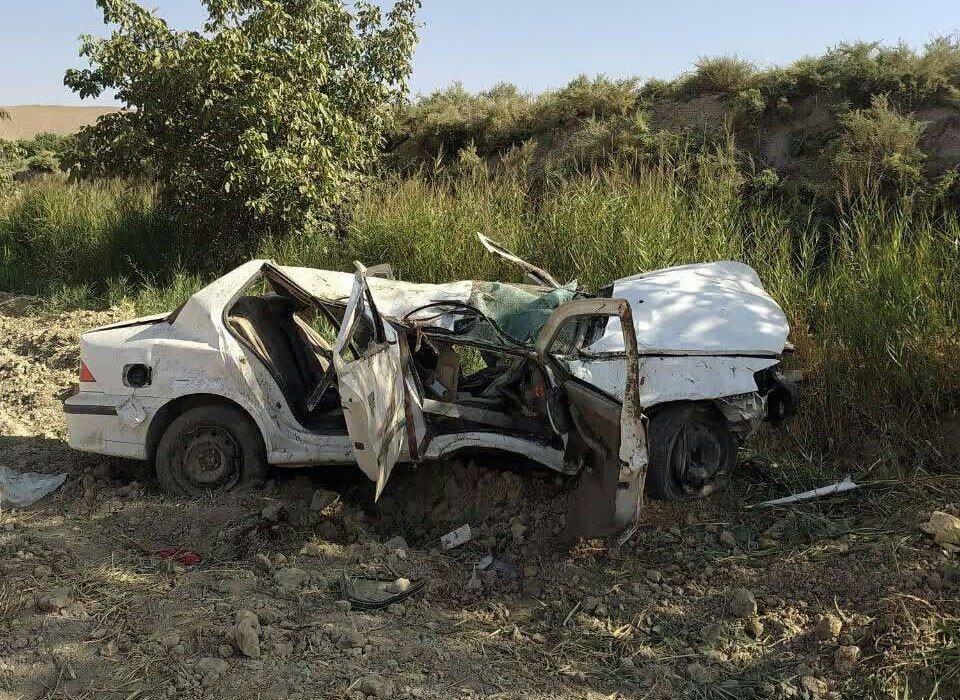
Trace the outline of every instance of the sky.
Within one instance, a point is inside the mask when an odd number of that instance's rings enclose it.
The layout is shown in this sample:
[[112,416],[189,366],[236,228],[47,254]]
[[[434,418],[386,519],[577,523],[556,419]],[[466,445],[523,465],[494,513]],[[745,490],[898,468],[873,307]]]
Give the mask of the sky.
[[[763,66],[784,64],[846,41],[877,40],[891,44],[901,40],[918,49],[934,36],[960,31],[960,2],[953,0],[672,0],[423,0],[420,37],[411,78],[412,92],[425,94],[459,80],[469,90],[481,90],[502,81],[513,82],[526,91],[539,91],[563,85],[578,74],[671,78],[689,69],[698,57],[733,53]],[[106,33],[94,0],[0,0],[0,104],[114,104],[108,97],[82,101],[61,84],[65,68],[84,66],[78,55],[78,35]],[[197,28],[204,20],[200,0],[141,0],[176,28]]]

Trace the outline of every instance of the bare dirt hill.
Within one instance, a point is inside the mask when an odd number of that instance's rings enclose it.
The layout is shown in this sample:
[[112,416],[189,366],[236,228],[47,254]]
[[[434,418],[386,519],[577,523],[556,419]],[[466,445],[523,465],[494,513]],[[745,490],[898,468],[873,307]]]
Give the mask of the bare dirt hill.
[[2,106],[10,115],[11,119],[0,121],[0,139],[12,140],[33,138],[37,133],[48,132],[59,134],[68,134],[76,132],[83,126],[95,123],[99,116],[119,111],[114,107],[92,106],[30,105]]

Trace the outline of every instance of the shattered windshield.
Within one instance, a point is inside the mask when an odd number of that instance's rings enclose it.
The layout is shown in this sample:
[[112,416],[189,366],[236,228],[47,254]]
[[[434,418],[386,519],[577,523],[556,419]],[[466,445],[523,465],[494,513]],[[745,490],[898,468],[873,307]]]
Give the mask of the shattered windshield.
[[456,336],[461,340],[499,346],[505,342],[528,347],[533,345],[540,331],[554,310],[577,297],[576,282],[548,291],[534,286],[479,281],[473,282],[468,300],[464,303],[455,301],[441,302],[424,306],[408,315],[407,321],[420,323],[426,328]]

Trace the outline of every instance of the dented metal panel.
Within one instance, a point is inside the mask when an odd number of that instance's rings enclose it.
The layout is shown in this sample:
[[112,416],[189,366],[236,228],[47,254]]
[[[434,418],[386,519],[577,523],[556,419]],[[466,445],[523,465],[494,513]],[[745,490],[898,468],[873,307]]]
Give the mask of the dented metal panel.
[[[670,268],[619,280],[613,284],[611,297],[627,299],[631,306],[640,355],[658,353],[716,355],[722,354],[759,355],[779,355],[783,350],[789,329],[784,312],[763,288],[755,271],[747,265],[732,260]],[[584,351],[594,353],[622,352],[624,348],[624,332],[617,319],[611,319],[602,335]]]
[[[667,357],[639,357],[640,384],[638,389],[640,403],[647,407],[671,401],[702,400],[757,391],[754,373],[777,364],[779,359],[773,358],[707,356],[671,356]],[[575,376],[594,385],[613,396],[622,399],[627,365],[622,356],[603,358],[582,357],[568,360],[568,369]]]

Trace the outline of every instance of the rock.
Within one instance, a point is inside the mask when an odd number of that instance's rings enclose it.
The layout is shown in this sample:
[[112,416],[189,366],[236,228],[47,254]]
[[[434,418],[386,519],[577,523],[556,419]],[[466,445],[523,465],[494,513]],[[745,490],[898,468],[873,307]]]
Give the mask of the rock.
[[69,588],[61,587],[40,595],[37,599],[37,606],[40,610],[48,612],[54,612],[69,607],[74,602]]
[[402,536],[393,536],[384,543],[384,547],[390,550],[408,550],[409,548],[408,544]]
[[272,571],[273,567],[273,564],[265,553],[259,552],[254,557],[255,563],[262,569],[265,571]]
[[293,567],[278,569],[274,574],[274,578],[281,592],[292,592],[301,588],[306,584],[310,577],[309,573],[301,569]]
[[277,501],[266,506],[261,512],[262,518],[268,522],[277,523],[286,516],[286,509],[284,503]]
[[852,645],[845,645],[837,648],[834,657],[834,663],[839,670],[846,671],[852,670],[857,664],[860,658],[861,652],[860,647]]
[[823,641],[831,641],[838,638],[842,629],[842,622],[836,615],[830,614],[826,614],[821,616],[813,630],[813,637],[818,640]]
[[233,648],[227,644],[223,644],[218,647],[218,653],[220,657],[225,659],[230,658],[233,654]]
[[352,606],[349,600],[335,600],[333,604],[335,610],[342,612],[350,612]]
[[311,501],[310,508],[313,511],[319,513],[325,510],[325,509],[339,500],[339,494],[334,492],[322,489],[318,489],[314,493]]
[[720,544],[728,548],[732,549],[737,546],[737,541],[735,535],[729,531],[725,530],[720,533],[718,539]]
[[206,688],[216,682],[229,668],[229,663],[225,660],[221,658],[211,657],[206,657],[198,661],[195,667],[196,671],[202,676],[202,683]]
[[757,639],[763,634],[764,630],[762,622],[754,617],[746,622],[745,629],[746,633],[752,638]]
[[764,549],[768,549],[778,547],[779,543],[776,539],[769,537],[765,536],[761,536],[758,540],[758,544],[759,548]]
[[960,546],[960,518],[942,511],[934,511],[930,517],[929,521],[920,526],[923,531],[933,536],[937,544],[945,545]]
[[395,615],[401,615],[405,613],[405,608],[402,604],[398,603],[391,603],[386,608],[389,613]]
[[261,655],[260,642],[261,626],[257,615],[250,611],[242,610],[236,614],[236,625],[234,629],[234,639],[240,652],[249,658],[259,659]]
[[747,619],[757,614],[757,602],[752,592],[744,588],[740,588],[733,591],[728,604],[729,611],[735,616],[743,619]]
[[526,525],[518,521],[516,521],[510,524],[511,535],[513,539],[517,542],[522,542],[527,529]]
[[367,696],[372,696],[376,698],[391,698],[395,693],[395,688],[393,683],[379,676],[370,675],[363,678],[356,687]]
[[648,581],[655,583],[660,583],[663,577],[660,571],[654,570],[648,570],[645,575]]

